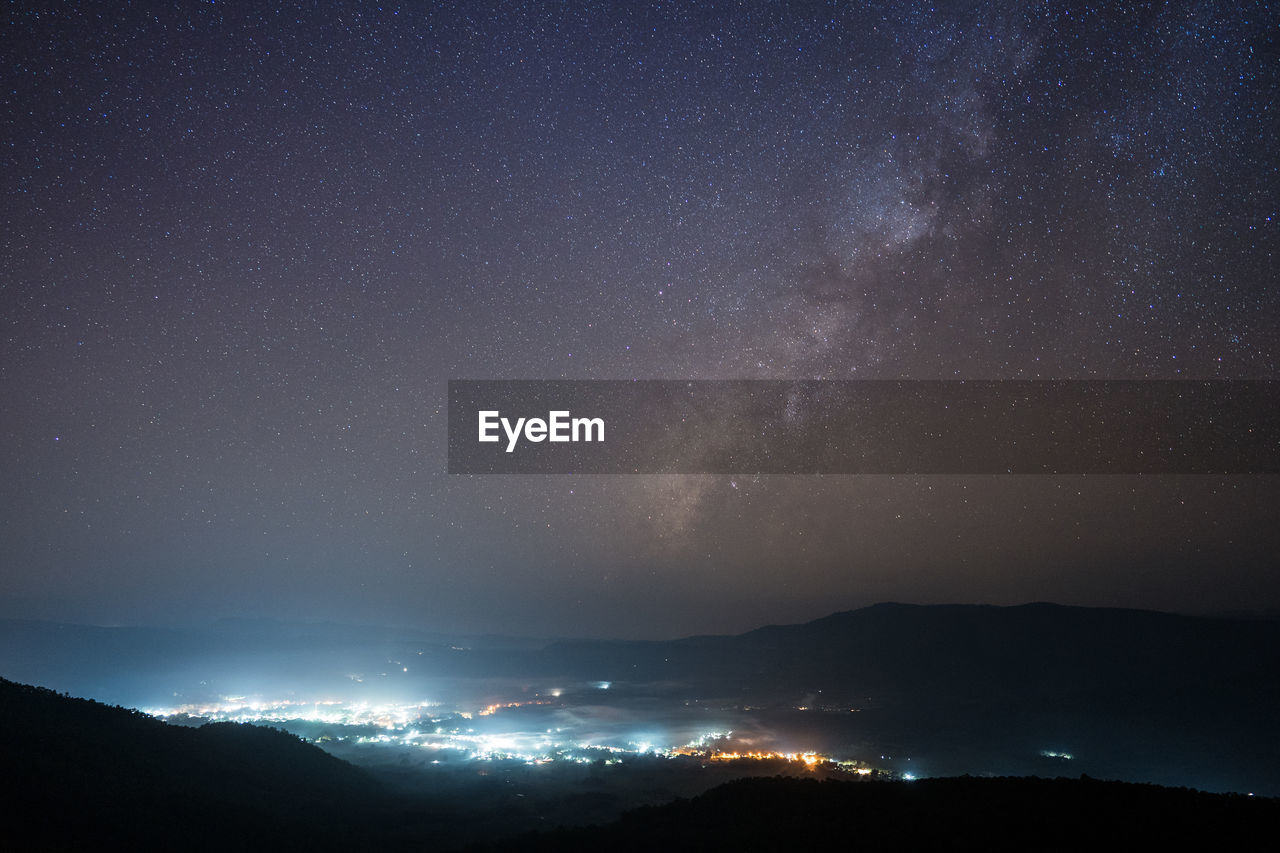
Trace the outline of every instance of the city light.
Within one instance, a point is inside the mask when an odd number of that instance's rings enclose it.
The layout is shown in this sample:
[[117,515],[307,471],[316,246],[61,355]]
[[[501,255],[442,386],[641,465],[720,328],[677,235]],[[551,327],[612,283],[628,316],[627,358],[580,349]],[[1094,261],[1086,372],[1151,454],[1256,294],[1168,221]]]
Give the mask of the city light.
[[[430,764],[453,761],[515,761],[535,765],[558,762],[615,764],[642,756],[703,761],[708,764],[737,765],[769,762],[793,765],[798,769],[839,772],[862,778],[895,775],[857,760],[843,760],[815,751],[733,748],[733,733],[729,728],[705,730],[684,742],[670,742],[671,738],[650,730],[632,735],[612,734],[583,738],[579,726],[543,726],[533,729],[524,718],[509,719],[503,730],[478,730],[482,718],[487,729],[501,724],[494,719],[519,707],[558,706],[555,701],[542,698],[524,701],[492,702],[482,707],[459,708],[427,700],[408,703],[343,702],[338,700],[270,700],[240,696],[224,696],[222,701],[143,710],[154,717],[175,722],[231,722],[289,726],[312,733],[312,741],[323,747],[342,742],[355,747],[399,747],[431,754]],[[331,728],[316,736],[311,723]],[[607,682],[598,682],[595,687],[606,690]]]

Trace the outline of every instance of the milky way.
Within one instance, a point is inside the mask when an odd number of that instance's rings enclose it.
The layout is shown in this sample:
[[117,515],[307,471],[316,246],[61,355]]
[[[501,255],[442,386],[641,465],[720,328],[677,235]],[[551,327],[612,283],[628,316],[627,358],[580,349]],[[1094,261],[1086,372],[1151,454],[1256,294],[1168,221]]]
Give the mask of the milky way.
[[1276,484],[1271,477],[452,477],[445,473],[445,382],[451,378],[1280,378],[1280,294],[1277,290],[1277,13],[1266,4],[647,4],[568,4],[256,6],[205,3],[10,7],[3,30],[0,277],[0,466],[0,604],[5,614],[102,621],[169,621],[237,614],[380,621],[483,630],[661,636],[807,618],[880,600],[1083,603],[1208,610],[1280,605]]

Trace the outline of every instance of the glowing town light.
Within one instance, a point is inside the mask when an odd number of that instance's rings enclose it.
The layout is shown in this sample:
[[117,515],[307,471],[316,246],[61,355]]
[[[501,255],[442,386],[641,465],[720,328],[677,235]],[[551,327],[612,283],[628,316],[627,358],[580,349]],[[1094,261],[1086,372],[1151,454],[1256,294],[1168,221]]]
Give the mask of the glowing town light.
[[375,731],[319,736],[317,742],[341,741],[365,745],[391,745],[430,751],[431,756],[456,755],[458,760],[495,761],[517,761],[532,765],[558,762],[589,764],[605,759],[613,765],[629,756],[651,755],[669,759],[687,758],[718,762],[786,762],[799,769],[833,771],[869,776],[876,772],[857,759],[841,760],[812,751],[786,752],[767,750],[717,749],[727,744],[732,730],[705,730],[683,746],[672,745],[661,732],[644,739],[638,734],[624,745],[582,738],[576,726],[526,727],[518,730],[486,733],[465,727],[464,721],[492,716],[501,709],[532,705],[561,705],[547,698],[498,703],[466,711],[456,707],[430,715],[427,710],[440,704],[426,701],[402,704],[396,703],[346,702],[331,698],[304,701],[294,698],[275,700],[232,696],[220,702],[169,709],[147,709],[153,716],[196,716],[207,720],[258,723],[320,722],[340,726],[367,726]]

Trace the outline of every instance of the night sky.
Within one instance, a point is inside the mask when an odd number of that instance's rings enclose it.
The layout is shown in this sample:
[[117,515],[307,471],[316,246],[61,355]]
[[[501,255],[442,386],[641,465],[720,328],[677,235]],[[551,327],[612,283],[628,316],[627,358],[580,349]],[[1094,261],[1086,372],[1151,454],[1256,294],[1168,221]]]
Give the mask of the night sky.
[[1268,476],[464,476],[445,473],[448,379],[989,378],[1280,379],[1278,13],[1263,3],[546,3],[247,4],[9,5],[0,35],[0,218],[0,616],[170,625],[239,615],[409,625],[453,631],[665,637],[803,620],[879,601],[1020,603],[1029,601],[1201,611],[1280,607],[1280,478]]

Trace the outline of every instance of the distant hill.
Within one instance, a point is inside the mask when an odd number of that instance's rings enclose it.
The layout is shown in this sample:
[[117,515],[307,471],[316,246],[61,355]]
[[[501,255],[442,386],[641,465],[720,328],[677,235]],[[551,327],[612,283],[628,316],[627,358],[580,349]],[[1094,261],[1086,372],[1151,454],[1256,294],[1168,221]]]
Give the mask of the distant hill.
[[1013,607],[882,604],[797,625],[769,626],[735,636],[711,636],[656,643],[563,642],[547,647],[543,666],[585,680],[651,683],[712,708],[734,702],[764,709],[807,708],[815,714],[810,730],[827,732],[835,748],[881,744],[874,751],[929,758],[927,775],[1057,773],[1040,752],[1060,750],[1074,754],[1074,767],[1100,777],[1202,787],[1211,790],[1280,794],[1280,740],[1275,737],[1275,720],[1280,719],[1280,622],[1186,616],[1146,611],[1035,604]]
[[634,810],[610,825],[530,834],[479,849],[491,851],[645,851],[882,849],[973,851],[1081,850],[1088,849],[1269,849],[1280,821],[1280,801],[1087,779],[979,778],[930,779],[913,782],[837,782],[777,778],[742,780],[725,784],[693,799]]
[[656,643],[563,642],[550,646],[545,653],[562,667],[589,678],[644,679],[694,678],[700,683],[732,684],[782,690],[823,688],[846,692],[886,691],[898,696],[989,700],[1005,694],[1051,696],[1152,687],[1187,689],[1252,689],[1258,676],[1280,672],[1280,622],[1184,616],[1148,611],[1031,604],[1016,607],[883,604],[833,615],[804,624],[765,627],[736,636],[711,636]]

